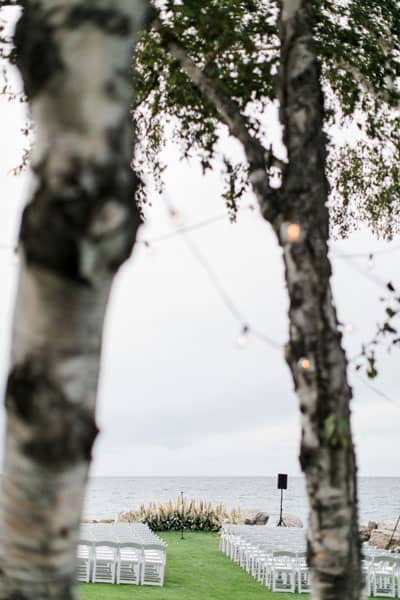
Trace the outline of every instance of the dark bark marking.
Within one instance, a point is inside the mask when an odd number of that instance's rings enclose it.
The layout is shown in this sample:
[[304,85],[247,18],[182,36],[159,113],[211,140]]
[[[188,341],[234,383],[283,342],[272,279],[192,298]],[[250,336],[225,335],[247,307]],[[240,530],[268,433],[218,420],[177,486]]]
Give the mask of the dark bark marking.
[[91,461],[91,450],[98,431],[93,414],[80,405],[69,402],[55,381],[51,380],[46,365],[34,358],[29,358],[25,363],[14,368],[8,379],[6,397],[6,409],[31,427],[31,439],[24,443],[23,451],[31,458],[49,469],[55,469],[64,468],[82,461]]
[[297,283],[295,283],[292,288],[291,301],[291,305],[293,309],[297,309],[297,308],[301,307],[304,301],[303,294],[303,289],[301,285]]
[[[94,219],[108,201],[112,200],[127,207],[127,218],[122,225],[125,235],[124,247],[119,256],[109,257],[105,268],[111,274],[116,272],[119,267],[130,255],[141,220],[134,198],[139,182],[137,176],[118,158],[121,154],[119,149],[121,145],[121,128],[118,127],[109,132],[109,141],[115,161],[111,160],[108,165],[83,164],[77,159],[71,165],[70,171],[59,185],[57,191],[48,188],[44,174],[46,164],[41,164],[36,170],[40,183],[33,200],[24,210],[21,228],[21,238],[28,264],[36,264],[53,271],[67,278],[83,283],[88,283],[80,273],[81,242],[87,236]],[[92,183],[90,187],[84,183],[88,178]],[[93,240],[95,244],[101,240]]]
[[74,7],[70,10],[65,22],[65,26],[72,29],[77,28],[84,23],[92,23],[97,27],[110,34],[122,37],[127,37],[131,35],[132,31],[132,23],[130,19],[127,15],[122,14],[115,9],[92,6],[82,4]]
[[54,30],[49,24],[44,12],[37,3],[25,2],[22,15],[17,24],[14,36],[15,52],[15,61],[23,76],[26,95],[31,99],[40,92],[55,74],[60,74],[63,69],[63,63],[56,43],[53,38]]

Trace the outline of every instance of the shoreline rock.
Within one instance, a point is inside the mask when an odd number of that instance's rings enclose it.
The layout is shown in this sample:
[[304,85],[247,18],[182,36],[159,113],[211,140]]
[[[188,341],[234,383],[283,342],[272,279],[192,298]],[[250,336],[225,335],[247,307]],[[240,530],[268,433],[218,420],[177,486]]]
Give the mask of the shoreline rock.
[[[286,527],[291,528],[303,528],[304,526],[302,521],[298,516],[289,514],[284,514],[283,517],[283,521]],[[278,518],[275,524],[278,525],[279,521],[279,519]]]
[[81,518],[81,523],[85,523],[94,524],[98,523],[109,524],[115,523],[115,519],[110,518],[106,519],[91,519],[83,518],[82,520]]
[[388,521],[379,523],[375,521],[369,521],[367,525],[360,525],[359,530],[360,540],[363,544],[367,542],[369,546],[384,550],[390,550],[391,552],[400,553],[400,528],[399,526],[395,532],[396,523]]
[[[391,549],[399,546],[400,540],[400,532],[398,529],[393,536],[393,529],[376,529],[372,531],[369,540],[369,545],[379,549]],[[388,546],[390,542],[390,547]]]
[[371,530],[366,526],[359,525],[359,536],[361,543],[368,542],[370,539],[372,530]]
[[244,518],[244,524],[247,525],[264,525],[264,526],[268,523],[270,516],[268,513],[259,511],[261,512],[252,513],[248,513]]

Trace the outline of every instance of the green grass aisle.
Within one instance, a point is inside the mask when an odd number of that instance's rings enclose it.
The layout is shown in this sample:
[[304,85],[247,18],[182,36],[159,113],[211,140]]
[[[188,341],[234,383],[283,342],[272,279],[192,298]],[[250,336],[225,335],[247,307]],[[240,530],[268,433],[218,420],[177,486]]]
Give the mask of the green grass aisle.
[[303,595],[271,593],[221,553],[218,548],[219,539],[216,534],[196,532],[185,533],[185,539],[181,542],[179,533],[173,532],[161,534],[168,544],[168,556],[165,583],[163,588],[156,587],[90,584],[81,586],[81,596],[82,600],[247,600],[294,600],[298,599],[308,600],[308,596]]

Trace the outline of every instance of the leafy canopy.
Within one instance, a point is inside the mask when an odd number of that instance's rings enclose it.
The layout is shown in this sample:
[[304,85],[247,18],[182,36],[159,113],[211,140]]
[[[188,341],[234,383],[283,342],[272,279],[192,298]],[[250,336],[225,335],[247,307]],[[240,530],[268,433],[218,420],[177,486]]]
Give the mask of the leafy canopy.
[[[322,78],[326,101],[326,130],[328,134],[328,166],[331,189],[332,216],[338,232],[344,235],[363,219],[381,236],[391,237],[400,230],[400,184],[399,180],[400,150],[399,104],[400,48],[400,7],[396,0],[315,0],[315,40],[322,67]],[[251,133],[264,140],[264,130],[269,128],[264,115],[267,105],[276,100],[276,80],[278,73],[280,44],[278,26],[279,2],[275,0],[167,0],[157,5],[162,23],[172,30],[191,58],[207,77],[218,82],[227,97],[235,100],[241,113],[249,116]],[[139,170],[150,170],[161,184],[163,167],[160,156],[167,139],[173,138],[179,145],[183,157],[198,156],[205,171],[210,169],[217,157],[217,144],[224,132],[222,123],[212,104],[201,95],[166,49],[160,34],[153,30],[143,36],[136,57],[137,102],[134,111],[137,138],[142,146],[136,161]],[[248,186],[246,161],[235,164],[226,156],[222,163],[227,182],[225,197],[232,210]]]

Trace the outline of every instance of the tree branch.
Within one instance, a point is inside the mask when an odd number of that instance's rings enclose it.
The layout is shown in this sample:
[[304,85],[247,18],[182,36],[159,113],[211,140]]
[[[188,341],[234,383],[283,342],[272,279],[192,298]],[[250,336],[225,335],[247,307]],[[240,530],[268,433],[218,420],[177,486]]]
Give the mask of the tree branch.
[[219,82],[212,79],[206,75],[202,69],[198,67],[190,57],[185,47],[176,37],[173,32],[157,18],[154,23],[154,28],[159,34],[163,45],[179,64],[184,72],[201,93],[214,107],[223,122],[228,128],[230,134],[242,144],[249,166],[250,180],[260,205],[263,216],[272,223],[276,217],[279,191],[272,188],[269,183],[269,171],[272,165],[282,163],[273,157],[271,149],[266,149],[259,140],[249,132],[250,122],[241,112],[239,105],[226,95]]
[[22,6],[23,4],[23,0],[0,0],[0,9],[4,7],[13,6]]

